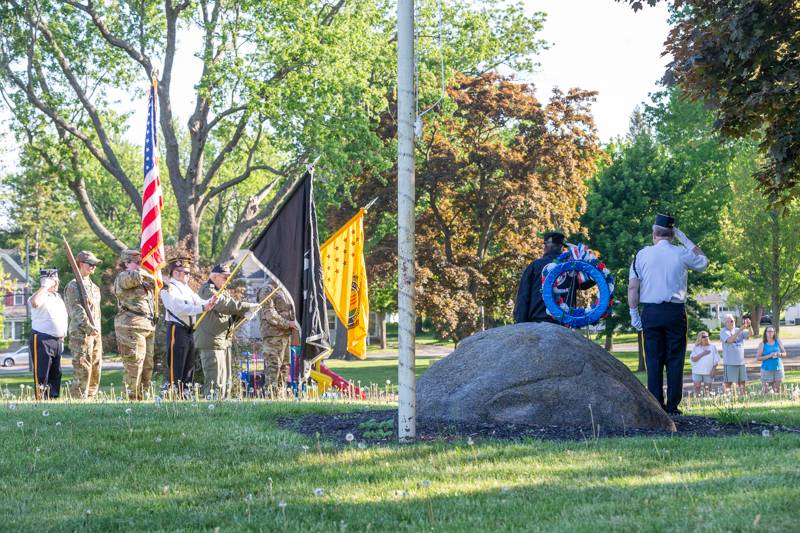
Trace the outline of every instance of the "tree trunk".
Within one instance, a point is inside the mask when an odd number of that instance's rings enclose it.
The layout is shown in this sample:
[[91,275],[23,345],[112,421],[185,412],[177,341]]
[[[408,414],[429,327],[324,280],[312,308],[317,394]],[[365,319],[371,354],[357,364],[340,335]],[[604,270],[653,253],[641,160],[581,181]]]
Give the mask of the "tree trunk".
[[377,312],[376,315],[378,322],[380,334],[380,348],[383,350],[387,349],[387,340],[386,317],[386,312]]
[[646,366],[644,350],[643,343],[643,336],[642,332],[638,332],[637,336],[638,352],[638,361],[637,372],[646,372]]
[[772,209],[770,212],[772,236],[771,242],[772,248],[772,253],[771,286],[770,290],[772,317],[772,322],[777,336],[779,332],[781,303],[780,300],[780,276],[781,272],[780,259],[780,215],[777,209]]
[[604,346],[605,350],[609,352],[613,350],[613,333],[614,329],[612,325],[606,320],[605,327],[605,341]]
[[758,337],[760,334],[760,323],[764,310],[764,306],[760,304],[754,304],[751,309],[751,322],[753,329],[754,337]]

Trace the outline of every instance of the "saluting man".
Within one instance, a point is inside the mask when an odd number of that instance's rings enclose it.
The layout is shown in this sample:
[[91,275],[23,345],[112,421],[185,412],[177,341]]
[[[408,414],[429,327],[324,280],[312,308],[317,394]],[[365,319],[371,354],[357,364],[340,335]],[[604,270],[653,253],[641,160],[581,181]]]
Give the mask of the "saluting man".
[[238,301],[231,297],[226,290],[220,290],[231,275],[230,265],[226,262],[214,266],[207,281],[199,289],[198,294],[201,299],[209,299],[215,295],[218,301],[196,328],[194,335],[195,346],[199,350],[204,379],[203,395],[210,399],[216,395],[222,399],[227,398],[230,392],[232,375],[232,363],[230,350],[231,342],[229,333],[237,319],[244,317],[247,312],[255,308],[257,304]]
[[59,280],[57,269],[41,269],[40,274],[40,287],[31,297],[31,327],[30,350],[35,386],[35,399],[58,398],[60,394],[61,378],[61,356],[63,352],[63,341],[68,329],[68,318],[66,306],[58,292]]
[[154,278],[140,268],[141,252],[137,249],[126,249],[121,253],[119,266],[122,270],[116,276],[113,287],[113,291],[117,299],[118,312],[115,321],[115,334],[119,353],[124,365],[124,373],[123,382],[129,399],[144,400],[144,392],[150,384],[154,363],[154,345],[155,327],[154,304]]
[[195,361],[195,347],[193,337],[193,328],[196,321],[196,315],[213,308],[217,300],[216,294],[208,299],[201,299],[187,284],[191,271],[192,261],[187,258],[175,258],[168,263],[169,280],[161,291],[160,295],[165,311],[166,337],[166,375],[170,387],[186,398],[191,398]]
[[[94,398],[99,388],[102,363],[102,343],[100,327],[100,288],[89,278],[101,262],[91,251],[80,251],[75,258],[86,292],[88,310],[81,298],[77,280],[74,279],[67,284],[64,291],[64,297],[69,317],[69,325],[68,342],[72,355],[73,372],[72,395],[87,399]],[[90,323],[90,316],[94,321]]]
[[[638,251],[630,268],[628,294],[631,322],[635,329],[642,331],[648,377],[648,389],[669,414],[680,414],[678,407],[682,399],[683,377],[687,339],[687,321],[685,307],[687,292],[688,269],[702,272],[708,267],[708,260],[702,251],[678,229],[674,227],[674,217],[658,213],[652,228],[653,244]],[[665,406],[663,394],[663,375],[665,366],[667,374],[667,400]],[[676,246],[669,243],[675,237],[683,246]],[[641,316],[637,308],[642,303]]]

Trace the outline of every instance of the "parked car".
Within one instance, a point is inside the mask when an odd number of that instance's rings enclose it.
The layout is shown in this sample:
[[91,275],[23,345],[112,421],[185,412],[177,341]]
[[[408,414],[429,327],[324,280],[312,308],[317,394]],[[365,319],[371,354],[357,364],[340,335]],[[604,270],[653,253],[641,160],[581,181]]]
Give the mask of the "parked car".
[[24,346],[12,352],[7,352],[0,354],[0,359],[3,367],[24,366],[28,366],[29,356],[29,350],[28,346]]
[[769,314],[763,314],[761,317],[760,321],[760,325],[768,325],[772,324],[772,316]]

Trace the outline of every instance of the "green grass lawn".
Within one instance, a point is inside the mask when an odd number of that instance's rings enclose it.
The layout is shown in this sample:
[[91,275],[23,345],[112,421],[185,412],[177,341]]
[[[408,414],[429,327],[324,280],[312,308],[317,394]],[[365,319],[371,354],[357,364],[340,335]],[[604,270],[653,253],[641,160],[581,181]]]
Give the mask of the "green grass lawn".
[[726,438],[601,439],[576,442],[501,442],[486,440],[470,445],[465,441],[368,447],[320,442],[276,427],[276,418],[359,408],[335,403],[257,402],[194,403],[18,404],[0,404],[0,446],[4,467],[0,482],[3,529],[10,531],[49,530],[59,531],[154,530],[373,531],[546,531],[635,530],[658,531],[767,529],[789,531],[797,526],[800,437],[788,434]]

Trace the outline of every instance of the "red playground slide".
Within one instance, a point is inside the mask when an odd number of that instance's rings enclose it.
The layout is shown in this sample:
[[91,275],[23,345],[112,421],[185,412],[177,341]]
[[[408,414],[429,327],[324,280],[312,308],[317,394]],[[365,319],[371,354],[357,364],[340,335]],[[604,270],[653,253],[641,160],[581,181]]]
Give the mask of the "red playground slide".
[[319,362],[319,372],[330,377],[333,381],[333,386],[337,387],[341,392],[347,395],[364,400],[366,399],[365,393],[355,386],[331,370],[323,363]]

